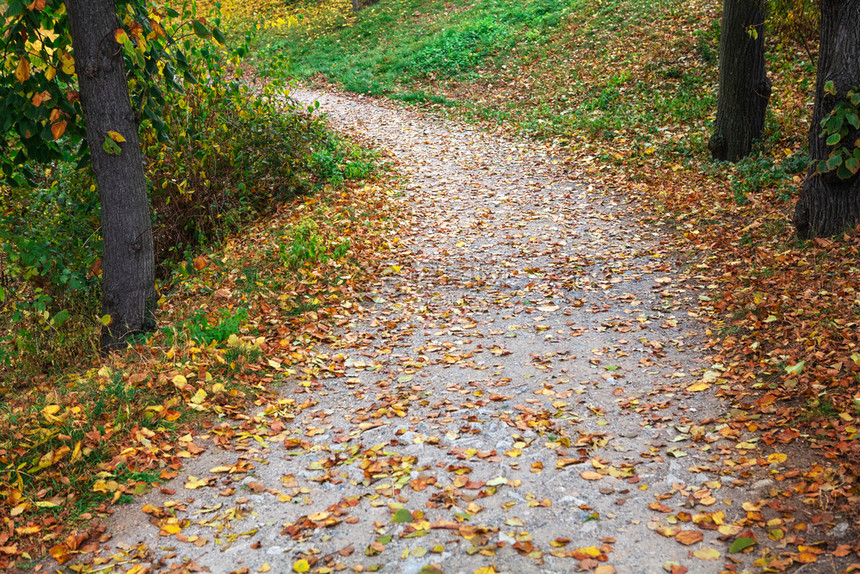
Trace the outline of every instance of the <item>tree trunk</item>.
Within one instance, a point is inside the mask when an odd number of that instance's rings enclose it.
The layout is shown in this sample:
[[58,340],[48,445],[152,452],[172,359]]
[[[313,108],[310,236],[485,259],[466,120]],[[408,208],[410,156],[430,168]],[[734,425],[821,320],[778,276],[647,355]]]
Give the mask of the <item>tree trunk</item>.
[[[149,203],[138,134],[138,126],[132,111],[121,47],[115,40],[114,33],[119,27],[114,0],[65,0],[67,10],[86,129],[86,136],[100,197],[103,244],[103,292],[102,303],[103,313],[110,316],[112,322],[102,330],[101,347],[103,351],[124,347],[127,335],[154,329],[153,313],[156,296],[154,282],[154,253]],[[126,140],[118,144],[120,152],[112,154],[103,148],[109,132],[117,132]]]
[[[822,173],[817,172],[817,164],[828,157],[832,148],[826,144],[825,138],[821,136],[822,128],[821,122],[846,95],[849,90],[860,86],[860,0],[823,0],[821,4],[822,9],[820,42],[814,110],[808,138],[811,164],[804,181],[799,199],[796,205],[793,222],[801,238],[821,237],[835,235],[860,223],[860,173],[848,179],[840,179],[833,171]],[[860,135],[860,130],[853,129],[841,141],[848,145],[854,145]],[[833,82],[837,95],[829,94],[823,89],[829,80]]]
[[714,133],[708,144],[713,158],[735,162],[751,153],[753,141],[761,137],[764,127],[766,110],[771,92],[771,83],[766,74],[764,51],[764,35],[765,5],[764,0],[724,0],[721,28],[719,64],[719,98]]

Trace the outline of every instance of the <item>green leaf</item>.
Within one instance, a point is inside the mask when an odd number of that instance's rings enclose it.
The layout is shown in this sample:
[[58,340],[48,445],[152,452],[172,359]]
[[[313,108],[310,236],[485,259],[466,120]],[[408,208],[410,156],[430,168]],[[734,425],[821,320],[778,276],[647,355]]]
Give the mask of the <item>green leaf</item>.
[[64,309],[53,316],[51,320],[54,325],[59,328],[69,319],[69,314],[68,310]]
[[827,138],[826,143],[828,145],[835,145],[841,140],[842,136],[841,134],[837,133],[833,134],[832,134]]
[[827,167],[827,171],[831,171],[835,169],[842,164],[843,159],[841,155],[833,155],[828,158],[826,163]]
[[219,43],[223,45],[226,45],[226,39],[222,32],[221,32],[219,28],[215,27],[212,31],[212,34],[215,40]]
[[433,564],[423,565],[418,574],[442,574],[443,571],[437,566]]
[[824,89],[825,92],[832,95],[836,95],[836,91],[834,83],[832,80],[828,80],[825,84]]
[[410,523],[414,520],[411,514],[406,508],[401,508],[395,513],[392,519],[392,523]]
[[103,143],[102,147],[105,152],[112,155],[120,155],[121,149],[119,145],[114,140],[107,136],[106,136]]
[[197,20],[192,20],[192,27],[195,34],[199,37],[204,38],[208,38],[213,34],[201,21]]
[[752,546],[754,546],[757,542],[754,538],[740,537],[733,542],[729,549],[729,553],[738,553]]
[[860,129],[860,116],[856,113],[850,113],[846,115],[846,121],[856,129]]
[[800,361],[794,365],[786,366],[785,369],[788,374],[793,376],[797,376],[801,374],[806,361]]

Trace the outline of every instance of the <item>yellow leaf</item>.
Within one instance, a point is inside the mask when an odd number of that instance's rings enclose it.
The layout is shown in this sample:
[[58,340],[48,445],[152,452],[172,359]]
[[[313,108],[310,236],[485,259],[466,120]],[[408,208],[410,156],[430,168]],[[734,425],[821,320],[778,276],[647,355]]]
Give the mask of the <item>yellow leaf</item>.
[[474,571],[474,574],[497,574],[497,572],[494,568],[493,566],[486,566],[488,567],[483,567],[479,568]]
[[197,391],[191,399],[191,402],[195,404],[200,404],[206,399],[207,395],[206,391],[203,389],[198,389]]
[[162,526],[160,535],[170,535],[177,534],[181,532],[181,528],[178,524],[172,523],[168,523],[163,525]]
[[591,546],[589,547],[584,547],[574,550],[574,553],[583,554],[587,556],[592,558],[596,558],[601,555],[601,551],[595,546]]
[[788,457],[786,453],[773,453],[768,456],[767,462],[772,464],[775,463],[782,463],[786,461]]
[[15,76],[20,83],[25,82],[30,76],[30,63],[26,58],[22,58],[16,68],[15,72]]
[[66,74],[71,75],[75,73],[75,63],[74,59],[70,54],[66,53],[62,53],[60,58],[62,65],[62,71]]
[[54,415],[58,413],[60,411],[61,407],[59,405],[55,405],[51,404],[53,405],[48,405],[43,408],[42,412],[47,415]]
[[703,381],[690,385],[686,390],[692,392],[696,392],[703,391],[711,387],[709,384]]
[[693,553],[695,557],[701,560],[707,561],[711,561],[718,560],[721,555],[719,551],[715,549],[711,548],[702,548],[694,551]]
[[40,508],[54,508],[60,506],[58,505],[60,504],[49,501],[38,501],[34,504]]
[[182,375],[175,375],[177,376],[173,377],[172,382],[176,387],[181,389],[185,387],[187,384],[187,378]]
[[54,456],[54,452],[55,451],[51,450],[40,458],[38,465],[38,468],[45,468],[53,464]]
[[298,573],[304,573],[310,571],[310,566],[307,560],[303,559],[299,559],[301,560],[296,561],[293,566],[293,570]]
[[112,323],[112,319],[110,315],[103,315],[105,316],[101,317],[100,322],[103,326],[108,326]]
[[604,476],[594,471],[583,471],[580,475],[583,479],[592,481],[601,480]]
[[122,45],[127,44],[130,40],[125,30],[121,28],[115,30],[114,35],[115,39],[118,43]]
[[198,478],[194,476],[189,475],[188,480],[184,486],[187,489],[197,489],[203,487],[208,486],[208,480]]
[[271,566],[267,563],[265,563],[256,571],[263,573],[268,572],[271,570]]
[[115,131],[108,131],[107,134],[114,142],[118,143],[122,143],[126,141],[126,139],[119,133]]

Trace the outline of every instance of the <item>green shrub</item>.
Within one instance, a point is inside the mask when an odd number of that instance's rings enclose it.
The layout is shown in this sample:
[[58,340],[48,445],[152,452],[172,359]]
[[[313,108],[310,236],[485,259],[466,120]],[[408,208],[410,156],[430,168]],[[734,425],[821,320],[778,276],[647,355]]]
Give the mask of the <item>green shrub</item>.
[[[373,158],[331,135],[315,111],[291,102],[284,87],[274,83],[256,92],[234,76],[241,60],[206,44],[184,44],[189,65],[182,91],[164,91],[157,118],[145,118],[141,125],[141,146],[144,154],[151,201],[158,277],[162,282],[172,274],[173,265],[204,246],[216,243],[251,219],[276,208],[281,201],[328,184],[339,186],[347,179],[362,177],[374,170]],[[81,168],[70,162],[59,162],[46,171],[35,187],[0,188],[3,209],[0,213],[0,370],[20,380],[80,361],[82,348],[96,354],[95,338],[99,329],[101,244],[98,195],[89,167]],[[204,340],[219,336],[207,324],[191,335]],[[166,137],[157,138],[156,123]]]

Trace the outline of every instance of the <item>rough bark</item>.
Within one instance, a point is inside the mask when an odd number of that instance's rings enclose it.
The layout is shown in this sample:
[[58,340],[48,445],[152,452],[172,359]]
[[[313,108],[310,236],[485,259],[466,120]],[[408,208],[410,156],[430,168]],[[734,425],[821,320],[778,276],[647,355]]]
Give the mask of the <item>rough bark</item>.
[[[764,51],[764,33],[765,5],[764,0],[724,0],[721,29],[719,63],[719,89],[718,108],[713,135],[707,145],[715,159],[736,162],[750,153],[754,141],[761,137],[764,127],[766,110],[771,92],[771,83],[766,74]],[[756,31],[752,36],[750,30]]]
[[[102,270],[103,274],[102,312],[111,317],[111,324],[102,330],[101,345],[103,351],[124,346],[127,335],[153,329],[152,312],[155,300],[154,274],[154,253],[149,203],[138,136],[138,126],[132,110],[121,48],[114,38],[114,33],[119,27],[114,0],[65,0],[68,16],[80,93],[86,127],[86,135],[100,197],[103,244]],[[107,153],[102,147],[109,131],[119,132],[127,141],[119,144],[121,151],[117,154]]]
[[[860,173],[847,180],[840,179],[832,172],[818,173],[816,167],[818,162],[827,158],[831,150],[821,133],[822,129],[821,122],[846,95],[849,90],[860,85],[860,0],[823,0],[821,4],[822,11],[819,56],[817,72],[815,102],[809,134],[809,144],[811,163],[803,184],[800,197],[796,205],[793,222],[800,236],[804,238],[831,236],[842,232],[860,223]],[[843,141],[854,143],[860,136],[858,130],[852,130]],[[828,81],[832,81],[836,90],[836,95],[825,93],[824,88]]]

